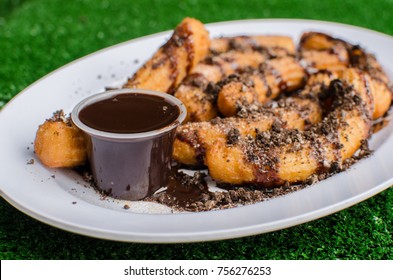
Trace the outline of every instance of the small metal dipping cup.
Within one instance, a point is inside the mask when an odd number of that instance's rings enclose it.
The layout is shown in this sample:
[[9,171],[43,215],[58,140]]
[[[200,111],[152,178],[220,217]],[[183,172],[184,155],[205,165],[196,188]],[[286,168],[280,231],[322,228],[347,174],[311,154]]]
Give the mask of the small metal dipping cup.
[[[85,133],[86,137],[88,157],[95,182],[98,188],[108,195],[115,198],[127,200],[139,200],[151,195],[161,187],[166,186],[171,170],[171,163],[174,137],[177,126],[181,124],[186,116],[186,109],[182,102],[173,96],[168,94],[155,91],[139,89],[122,89],[118,90],[113,90],[101,93],[88,97],[75,106],[71,114],[72,122]],[[138,133],[116,133],[101,131],[88,126],[80,120],[79,115],[82,109],[91,104],[104,100],[112,98],[121,94],[136,94],[141,94],[152,95],[160,97],[170,104],[177,106],[179,109],[179,115],[175,121],[162,128],[151,131]],[[101,117],[105,118],[105,114]]]

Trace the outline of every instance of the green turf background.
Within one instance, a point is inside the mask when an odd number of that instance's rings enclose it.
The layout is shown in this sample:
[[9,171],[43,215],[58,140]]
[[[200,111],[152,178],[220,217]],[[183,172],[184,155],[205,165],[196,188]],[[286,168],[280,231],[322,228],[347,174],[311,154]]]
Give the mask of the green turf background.
[[[370,0],[347,1],[342,0],[322,1],[305,0],[287,1],[235,1],[189,0],[185,1],[169,0],[128,1],[90,0],[79,1],[43,0],[0,0],[0,108],[21,90],[49,72],[75,59],[105,47],[137,37],[173,28],[185,16],[195,17],[206,23],[229,20],[253,18],[294,18],[317,19],[357,25],[393,35],[393,0]],[[0,259],[393,259],[393,187],[374,197],[348,209],[321,219],[281,231],[233,240],[190,244],[154,245],[112,242],[76,235],[48,226],[21,213],[0,197]],[[0,137],[7,137],[3,131]],[[0,154],[0,160],[7,161]]]

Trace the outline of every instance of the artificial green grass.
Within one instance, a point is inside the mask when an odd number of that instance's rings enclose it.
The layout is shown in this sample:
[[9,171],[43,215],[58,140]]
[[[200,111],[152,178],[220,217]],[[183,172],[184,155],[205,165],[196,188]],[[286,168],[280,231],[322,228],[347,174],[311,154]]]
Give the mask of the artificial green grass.
[[[285,1],[227,1],[195,0],[103,1],[90,0],[78,1],[43,0],[21,1],[2,0],[0,8],[5,7],[0,13],[0,108],[22,89],[49,72],[75,59],[105,47],[137,37],[173,28],[185,16],[195,17],[206,23],[229,20],[252,18],[307,18],[341,22],[365,27],[393,35],[391,12],[393,8],[393,2],[387,0],[373,1],[364,0],[354,1],[319,1],[307,0]],[[202,243],[162,245],[124,243],[100,240],[69,233],[43,224],[19,212],[0,198],[0,259],[7,259],[393,259],[393,189],[391,188],[376,196],[348,209],[321,219],[288,229],[260,235],[232,240]]]
[[224,241],[209,242],[189,244],[134,244],[100,240],[73,234],[48,226],[32,219],[14,209],[3,200],[0,204],[0,259],[7,259],[307,259],[393,259],[393,239],[392,234],[393,208],[393,190],[390,189],[367,201],[331,216],[285,230],[255,236]]

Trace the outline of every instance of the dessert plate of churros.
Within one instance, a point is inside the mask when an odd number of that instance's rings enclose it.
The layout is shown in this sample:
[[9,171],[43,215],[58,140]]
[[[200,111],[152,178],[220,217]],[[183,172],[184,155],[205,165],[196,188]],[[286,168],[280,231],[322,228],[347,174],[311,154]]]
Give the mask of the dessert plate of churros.
[[[0,194],[14,207],[35,219],[70,232],[99,238],[129,242],[166,243],[218,240],[260,234],[294,226],[332,214],[368,199],[393,185],[393,124],[391,118],[393,66],[387,62],[393,61],[393,37],[360,27],[320,21],[281,19],[247,20],[204,24],[195,19],[186,18],[172,30],[128,41],[102,50],[72,62],[45,76],[24,90],[6,105],[0,113],[0,128],[6,133],[0,140]],[[137,201],[129,201],[98,188],[91,172],[84,134],[74,125],[69,115],[75,106],[83,99],[94,94],[120,88],[133,88],[171,93],[187,107],[187,116],[174,135],[172,173],[167,184]],[[124,193],[134,187],[128,185]]]

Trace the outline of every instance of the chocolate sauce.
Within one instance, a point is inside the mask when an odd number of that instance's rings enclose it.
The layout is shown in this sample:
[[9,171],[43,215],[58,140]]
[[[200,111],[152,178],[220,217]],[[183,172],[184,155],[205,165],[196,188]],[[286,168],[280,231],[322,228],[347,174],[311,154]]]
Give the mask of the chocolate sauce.
[[116,133],[138,133],[150,131],[166,127],[175,121],[181,112],[178,107],[169,103],[163,98],[158,96],[134,93],[129,93],[115,96],[111,98],[99,101],[87,106],[80,111],[79,117],[82,122],[92,128],[102,131]]
[[187,208],[193,203],[203,200],[203,194],[209,193],[207,184],[205,180],[205,174],[197,172],[194,176],[189,176],[181,172],[174,171],[169,178],[167,187],[166,194],[174,200],[173,203],[178,207]]
[[91,138],[88,142],[88,154],[92,172],[95,179],[95,185],[106,195],[116,198],[128,200],[139,200],[151,195],[160,188],[166,186],[171,172],[172,147],[175,130],[163,134],[155,138],[134,142],[120,142],[116,143],[98,138]]
[[196,172],[192,177],[180,171],[174,170],[168,182],[167,189],[164,191],[144,199],[144,201],[157,202],[165,205],[179,211],[187,211],[194,212],[207,211],[215,209],[226,209],[235,207],[241,205],[245,205],[252,204],[263,201],[267,199],[276,197],[305,188],[305,185],[282,186],[274,188],[266,188],[258,190],[250,186],[241,186],[224,185],[220,184],[219,187],[227,190],[220,191],[209,191],[205,178],[205,174],[201,172]]
[[[172,150],[175,128],[168,130],[163,130],[146,137],[130,137],[119,139],[109,136],[102,137],[89,134],[86,141],[89,160],[95,183],[99,190],[106,195],[116,198],[128,200],[139,200],[151,195],[158,189],[166,186],[171,170]],[[139,133],[159,130],[177,122],[180,114],[180,108],[160,96],[134,92],[123,94],[118,94],[103,100],[99,100],[82,108],[78,115],[81,122],[92,128],[100,131],[121,134]]]

